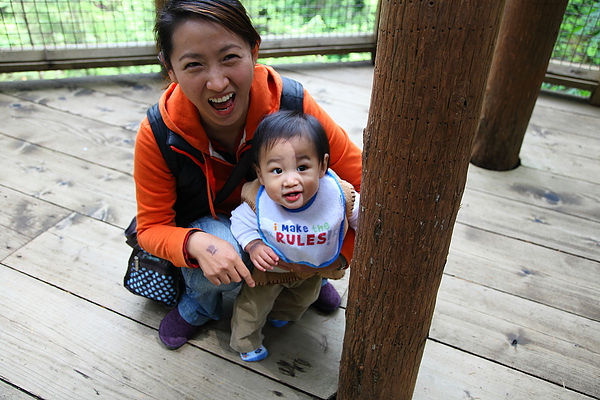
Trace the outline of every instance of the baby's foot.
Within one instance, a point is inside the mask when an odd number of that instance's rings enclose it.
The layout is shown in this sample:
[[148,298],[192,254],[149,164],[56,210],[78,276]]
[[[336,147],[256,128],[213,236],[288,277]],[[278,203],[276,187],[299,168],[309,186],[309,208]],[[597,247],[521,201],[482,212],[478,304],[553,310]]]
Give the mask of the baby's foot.
[[284,326],[288,324],[289,321],[286,321],[274,319],[269,318],[268,320],[271,325],[276,328],[279,328]]
[[240,355],[242,360],[249,362],[259,361],[264,359],[268,356],[268,352],[266,348],[265,347],[261,345],[260,347],[253,351],[249,352],[241,352]]

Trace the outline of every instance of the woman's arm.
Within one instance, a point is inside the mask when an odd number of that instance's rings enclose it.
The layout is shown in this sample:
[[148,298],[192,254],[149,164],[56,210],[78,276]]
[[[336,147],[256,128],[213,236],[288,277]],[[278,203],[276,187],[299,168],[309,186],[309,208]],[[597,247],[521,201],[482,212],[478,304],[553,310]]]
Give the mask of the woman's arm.
[[169,260],[179,267],[188,266],[185,259],[183,249],[184,243],[192,230],[184,228],[176,227],[173,207],[176,199],[176,181],[162,155],[147,119],[141,122],[136,139],[134,157],[134,177],[136,189],[138,236],[138,241],[145,250],[158,257]]
[[211,282],[217,285],[222,283],[239,282],[243,279],[251,286],[255,286],[250,273],[233,246],[228,242],[213,235],[194,229],[175,226],[175,213],[172,209],[176,199],[176,181],[163,158],[147,120],[143,120],[136,139],[134,163],[134,178],[136,185],[136,196],[138,207],[137,219],[138,225],[138,241],[145,250],[158,257],[166,259],[179,267],[200,267]]

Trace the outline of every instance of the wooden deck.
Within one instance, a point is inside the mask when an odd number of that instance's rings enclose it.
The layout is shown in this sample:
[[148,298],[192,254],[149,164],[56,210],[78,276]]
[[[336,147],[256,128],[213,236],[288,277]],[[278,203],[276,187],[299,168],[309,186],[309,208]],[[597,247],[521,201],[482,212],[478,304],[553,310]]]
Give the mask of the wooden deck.
[[[132,151],[136,128],[148,106],[157,101],[163,83],[156,75],[79,80],[0,84],[0,155],[3,160],[0,181],[0,308],[0,399],[327,399],[336,391],[344,325],[344,309],[327,316],[311,309],[302,320],[278,330],[265,329],[271,357],[259,363],[242,363],[228,345],[229,318],[206,325],[191,343],[173,352],[160,346],[156,330],[167,309],[128,293],[121,285],[128,252],[122,233],[135,211],[132,175]],[[413,399],[600,399],[600,108],[543,94],[538,100],[522,150],[522,167],[510,172],[492,172],[471,166],[430,334]],[[359,145],[367,118],[373,69],[365,63],[330,66],[278,67],[283,74],[301,81]],[[347,279],[335,283],[342,293],[346,292]]]

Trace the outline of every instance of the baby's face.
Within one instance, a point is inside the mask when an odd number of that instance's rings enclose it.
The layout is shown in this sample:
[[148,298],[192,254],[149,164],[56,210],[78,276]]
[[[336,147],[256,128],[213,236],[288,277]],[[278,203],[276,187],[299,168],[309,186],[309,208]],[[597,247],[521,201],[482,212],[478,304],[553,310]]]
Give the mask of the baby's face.
[[319,179],[325,175],[328,155],[325,160],[319,160],[314,146],[308,139],[299,137],[286,141],[277,142],[272,148],[264,150],[261,155],[259,168],[257,172],[260,183],[264,185],[268,196],[277,203],[289,209],[297,209],[305,206],[317,192],[319,187]]

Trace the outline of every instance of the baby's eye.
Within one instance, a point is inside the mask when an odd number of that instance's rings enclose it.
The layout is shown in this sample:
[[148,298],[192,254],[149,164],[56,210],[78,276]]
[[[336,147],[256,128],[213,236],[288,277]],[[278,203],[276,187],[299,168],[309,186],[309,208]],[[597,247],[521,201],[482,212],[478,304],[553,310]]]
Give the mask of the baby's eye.
[[274,168],[272,171],[272,173],[279,175],[280,174],[283,172],[281,168]]
[[298,166],[297,170],[300,172],[306,171],[308,168],[307,166],[301,165],[302,166]]

